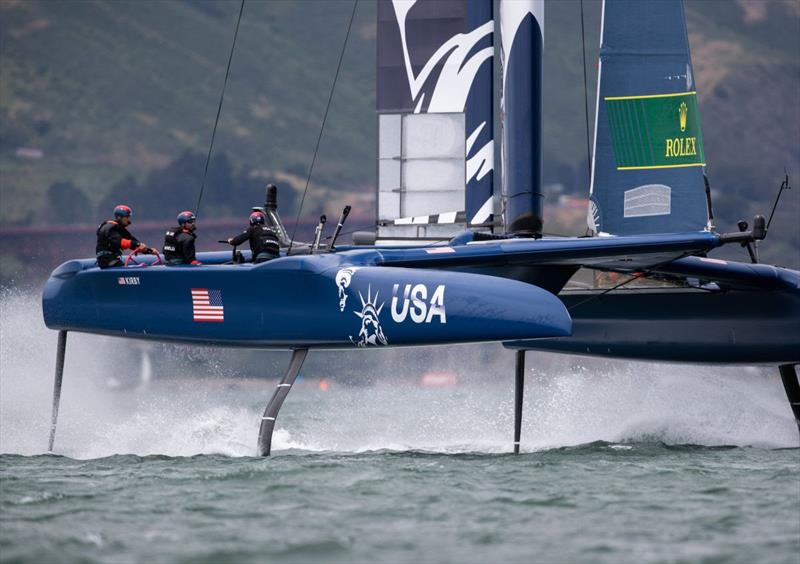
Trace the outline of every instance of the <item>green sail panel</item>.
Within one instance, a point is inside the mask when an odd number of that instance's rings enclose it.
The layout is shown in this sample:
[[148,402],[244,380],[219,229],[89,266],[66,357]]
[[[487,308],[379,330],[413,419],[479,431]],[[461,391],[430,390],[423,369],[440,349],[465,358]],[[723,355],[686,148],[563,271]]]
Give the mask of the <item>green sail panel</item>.
[[604,97],[608,117],[617,170],[633,170],[703,166],[705,162],[699,118],[696,91],[682,93],[636,96]]

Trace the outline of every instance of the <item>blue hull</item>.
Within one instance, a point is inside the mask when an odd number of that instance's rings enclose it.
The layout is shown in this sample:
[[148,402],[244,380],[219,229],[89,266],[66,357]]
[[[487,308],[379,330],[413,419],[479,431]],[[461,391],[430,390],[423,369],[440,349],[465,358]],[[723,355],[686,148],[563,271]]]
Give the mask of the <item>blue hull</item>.
[[423,345],[565,336],[571,333],[571,320],[562,302],[555,295],[527,283],[476,274],[374,266],[380,256],[375,250],[323,255],[284,257],[259,265],[212,264],[230,256],[226,252],[201,256],[204,266],[117,268],[99,270],[92,260],[70,261],[55,270],[45,286],[43,297],[43,317],[48,328],[144,339],[223,346],[286,348],[325,348]]
[[800,363],[800,272],[764,265],[754,265],[689,257],[663,267],[663,271],[717,280],[721,289],[714,291],[683,288],[656,288],[624,289],[601,296],[602,291],[562,292],[561,297],[573,318],[573,335],[567,338],[504,343],[510,348],[643,360],[723,364],[762,363]]

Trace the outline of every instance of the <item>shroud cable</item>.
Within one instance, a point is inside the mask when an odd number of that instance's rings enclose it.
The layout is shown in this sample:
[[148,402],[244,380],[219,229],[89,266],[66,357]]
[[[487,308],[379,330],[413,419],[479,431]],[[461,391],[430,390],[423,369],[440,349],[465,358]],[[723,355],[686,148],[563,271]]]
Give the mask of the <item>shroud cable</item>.
[[234,35],[227,65],[225,77],[212,133],[211,140],[206,159],[201,187],[196,207],[194,212],[196,217],[199,216],[199,211],[202,198],[215,137],[223,103],[225,91],[229,76],[231,64],[244,6],[245,0],[241,0],[240,8]]
[[329,95],[326,107],[315,148],[301,200],[287,253],[287,257],[291,252],[304,202],[306,196],[319,148],[335,88],[341,68],[343,59],[345,52],[356,10],[358,4],[358,0],[354,0],[345,38],[342,46],[336,71]]

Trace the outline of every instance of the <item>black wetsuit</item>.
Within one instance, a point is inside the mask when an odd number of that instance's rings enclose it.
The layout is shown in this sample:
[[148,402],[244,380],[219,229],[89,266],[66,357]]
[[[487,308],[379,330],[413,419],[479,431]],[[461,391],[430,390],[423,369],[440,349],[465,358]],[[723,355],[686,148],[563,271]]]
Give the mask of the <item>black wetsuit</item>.
[[233,245],[239,245],[248,240],[252,252],[253,262],[258,263],[270,260],[279,256],[279,240],[274,230],[270,227],[263,225],[252,225],[231,240]]
[[196,261],[195,245],[196,233],[185,230],[181,227],[176,227],[166,231],[163,251],[167,265],[171,265],[190,264]]
[[97,236],[96,255],[98,264],[100,268],[105,268],[117,266],[123,266],[121,255],[123,250],[136,249],[141,243],[124,227],[114,220],[107,220],[100,225],[97,230]]

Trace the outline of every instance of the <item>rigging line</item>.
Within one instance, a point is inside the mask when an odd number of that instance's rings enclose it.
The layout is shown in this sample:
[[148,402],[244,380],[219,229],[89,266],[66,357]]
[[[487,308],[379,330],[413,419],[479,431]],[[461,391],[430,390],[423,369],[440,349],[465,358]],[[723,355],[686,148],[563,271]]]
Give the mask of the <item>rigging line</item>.
[[241,0],[240,8],[228,61],[226,71],[224,82],[217,111],[211,138],[204,169],[203,177],[196,207],[194,212],[196,217],[198,216],[205,185],[209,164],[221,111],[223,103],[226,87],[229,77],[230,69],[243,11],[245,0]]
[[567,308],[568,311],[572,311],[578,307],[601,297],[617,289],[626,285],[635,280],[646,277],[649,273],[688,255],[685,253],[679,256],[647,267],[630,274],[630,278],[598,294],[589,297]]
[[354,0],[345,38],[342,47],[340,54],[336,71],[330,92],[315,148],[308,174],[302,198],[299,206],[295,223],[287,252],[287,256],[291,252],[304,202],[306,196],[319,148],[335,88],[341,68],[347,44],[358,3],[358,0]]
[[[374,227],[374,223],[369,223],[371,224],[366,224],[355,227],[347,231],[343,231],[339,233],[339,237],[351,234],[361,230],[365,230],[371,228],[369,227]],[[325,236],[322,240],[326,241],[332,238],[334,236],[332,235]]]
[[782,194],[783,190],[791,189],[791,186],[789,186],[789,181],[788,172],[784,169],[785,174],[785,178],[780,187],[775,200],[773,207],[766,225],[766,230],[768,231],[775,212]]
[[584,5],[583,0],[580,1],[581,19],[581,28],[583,69],[584,91],[585,120],[586,134],[587,160],[589,180],[591,181],[591,161],[590,138],[589,123],[588,100],[588,92],[586,64],[585,39],[584,12]]

